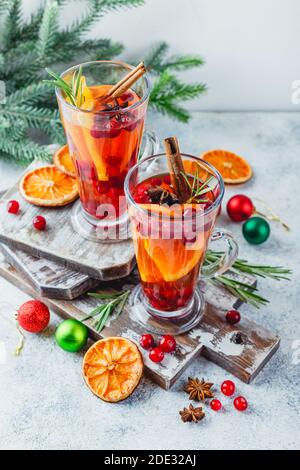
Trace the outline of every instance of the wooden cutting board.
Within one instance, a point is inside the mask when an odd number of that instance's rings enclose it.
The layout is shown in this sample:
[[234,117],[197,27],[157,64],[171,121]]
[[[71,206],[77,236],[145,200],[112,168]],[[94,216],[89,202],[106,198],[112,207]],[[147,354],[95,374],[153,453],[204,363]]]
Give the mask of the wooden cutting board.
[[[101,280],[113,280],[129,275],[134,266],[134,249],[131,240],[122,241],[118,243],[97,243],[84,239],[75,232],[71,224],[70,215],[72,204],[59,208],[43,208],[34,206],[24,201],[20,195],[17,183],[0,198],[0,239],[15,250],[21,249],[31,255],[44,258],[61,263],[67,268],[84,273],[93,278]],[[38,231],[33,228],[32,223],[33,218],[38,215],[43,215],[47,221],[47,229],[43,231]],[[11,198],[20,201],[21,210],[18,215],[7,213],[6,204]],[[34,163],[25,171],[43,164]]]
[[[232,326],[225,321],[225,312],[232,307],[237,308],[242,303],[226,290],[207,283],[202,283],[201,287],[206,300],[205,314],[200,324],[189,333],[181,335],[176,338],[178,346],[175,353],[166,355],[164,361],[160,364],[155,364],[149,360],[147,352],[142,349],[146,372],[163,388],[168,389],[172,386],[191,362],[201,355],[212,361],[247,383],[252,381],[270,359],[279,346],[280,340],[277,335],[244,317],[238,325]],[[93,320],[86,321],[90,336],[95,340],[109,336],[124,336],[138,343],[140,335],[145,332],[136,320],[132,306],[129,300],[120,318],[112,317],[103,331],[99,334],[93,326]],[[98,305],[99,301],[85,294],[74,300],[42,299],[54,311],[64,318],[74,318],[81,320],[93,309]],[[0,274],[9,281],[32,296],[37,298],[41,295],[34,286],[19,272],[0,255]],[[125,289],[133,289],[139,280],[135,270],[131,275],[126,278],[111,282],[103,282],[98,286],[98,290],[103,290],[108,288]],[[255,279],[245,276],[238,279],[253,284]]]

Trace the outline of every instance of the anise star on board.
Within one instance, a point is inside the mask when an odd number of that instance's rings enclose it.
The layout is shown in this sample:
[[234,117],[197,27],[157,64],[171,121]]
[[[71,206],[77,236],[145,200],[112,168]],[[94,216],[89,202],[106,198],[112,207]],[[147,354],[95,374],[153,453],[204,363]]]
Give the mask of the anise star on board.
[[187,409],[186,406],[183,410],[179,411],[179,413],[183,422],[196,422],[200,421],[205,417],[205,413],[203,412],[202,407],[194,407],[191,403]]
[[214,396],[213,391],[212,393],[211,388],[214,384],[209,382],[205,382],[204,378],[201,381],[197,378],[190,378],[189,376],[187,383],[184,388],[184,391],[188,393],[189,395],[189,400],[203,401],[207,398],[213,398]]

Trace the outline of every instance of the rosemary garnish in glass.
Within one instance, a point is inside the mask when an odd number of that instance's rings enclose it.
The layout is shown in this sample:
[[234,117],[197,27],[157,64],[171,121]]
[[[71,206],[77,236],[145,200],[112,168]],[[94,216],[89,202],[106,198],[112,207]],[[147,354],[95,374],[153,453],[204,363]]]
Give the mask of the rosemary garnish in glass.
[[121,314],[124,309],[127,300],[130,293],[130,290],[123,291],[119,292],[114,290],[109,292],[88,293],[88,295],[97,299],[109,302],[103,303],[92,310],[88,316],[82,319],[83,322],[91,318],[95,318],[94,326],[97,332],[101,332],[105,326],[108,319],[115,311],[116,313],[116,318]]
[[210,192],[215,188],[209,188],[209,184],[214,178],[215,180],[214,176],[209,177],[205,182],[202,182],[199,177],[199,168],[197,164],[195,175],[194,174],[192,178],[192,182],[189,178],[185,173],[181,173],[185,180],[190,190],[190,198],[185,203],[204,203],[209,201],[200,197]]
[[78,70],[73,73],[72,79],[70,84],[64,80],[58,75],[50,69],[46,68],[47,73],[55,80],[43,80],[43,82],[53,85],[59,88],[64,92],[66,96],[74,106],[80,107],[84,101],[83,91],[82,76],[82,67],[80,66]]

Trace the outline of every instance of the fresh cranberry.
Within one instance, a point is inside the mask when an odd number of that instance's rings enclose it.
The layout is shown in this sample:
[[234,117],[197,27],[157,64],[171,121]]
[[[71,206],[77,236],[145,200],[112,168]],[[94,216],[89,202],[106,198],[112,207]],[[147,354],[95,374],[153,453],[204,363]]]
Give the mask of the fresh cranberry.
[[229,310],[226,315],[226,320],[229,324],[233,325],[236,324],[240,321],[241,317],[240,313],[236,310]]
[[33,220],[33,224],[34,228],[41,231],[45,229],[46,227],[46,219],[42,216],[36,216]]
[[164,358],[164,353],[161,348],[157,347],[154,348],[150,350],[149,355],[150,360],[151,360],[156,363],[160,363]]
[[221,389],[222,393],[226,396],[231,396],[234,394],[235,390],[235,385],[232,381],[228,380],[225,380],[221,385]]
[[161,186],[162,182],[162,179],[158,177],[153,177],[151,180],[151,184],[154,186]]
[[12,214],[17,214],[20,206],[18,201],[14,200],[9,200],[7,204],[7,212],[11,213]]
[[124,186],[124,181],[127,173],[125,170],[117,175],[113,176],[111,176],[109,180],[112,187],[118,188],[123,190]]
[[135,201],[142,204],[145,203],[149,203],[151,202],[148,194],[148,190],[151,188],[150,184],[142,184],[144,185],[140,185],[137,189],[134,197]]
[[235,398],[233,403],[235,408],[239,411],[245,411],[248,407],[248,403],[246,399],[242,396],[240,396]]
[[140,345],[145,349],[149,349],[153,347],[154,343],[154,339],[152,335],[150,334],[143,334],[140,339]]
[[103,122],[101,128],[93,128],[89,131],[92,137],[97,139],[102,138],[114,138],[118,136],[120,134],[121,130],[120,125],[116,118],[112,118],[112,119],[106,122]]
[[135,121],[132,117],[127,114],[125,114],[120,116],[119,121],[125,129],[129,132],[133,131],[137,126],[137,121]]
[[169,175],[165,175],[163,179],[164,183],[169,184],[167,185],[171,185],[171,179]]
[[130,101],[134,99],[134,96],[132,92],[131,91],[127,91],[123,93],[120,97],[121,100],[125,102]]
[[210,406],[212,410],[217,412],[221,410],[222,406],[222,404],[219,399],[214,399],[210,402]]
[[174,337],[170,335],[164,335],[161,339],[159,345],[160,343],[160,347],[164,352],[169,353],[173,352],[176,348],[176,341]]
[[96,184],[96,189],[99,194],[105,194],[109,191],[110,187],[109,182],[107,181],[98,181]]

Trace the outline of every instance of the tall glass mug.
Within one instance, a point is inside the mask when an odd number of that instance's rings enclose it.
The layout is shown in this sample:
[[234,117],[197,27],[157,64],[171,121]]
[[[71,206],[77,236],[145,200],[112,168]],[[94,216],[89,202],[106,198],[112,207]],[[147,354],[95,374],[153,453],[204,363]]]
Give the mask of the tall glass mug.
[[[136,164],[140,148],[149,95],[149,83],[146,75],[139,79],[130,90],[126,91],[120,98],[104,103],[101,98],[111,86],[115,84],[129,72],[133,67],[122,62],[102,61],[96,61],[82,64],[71,68],[64,72],[61,76],[66,82],[71,82],[73,75],[82,67],[82,79],[81,84],[84,97],[84,101],[79,109],[68,102],[60,89],[56,89],[57,99],[70,153],[75,165],[81,204],[77,204],[73,210],[72,221],[75,230],[88,239],[104,241],[105,239],[126,238],[127,218],[126,202],[124,194],[124,181],[128,171]],[[125,228],[125,236],[120,234]]]
[[[201,278],[213,277],[223,273],[231,266],[238,254],[238,246],[231,234],[221,229],[215,229],[215,220],[221,205],[224,192],[224,184],[221,176],[215,168],[197,157],[181,154],[186,174],[191,181],[195,178],[204,189],[201,196],[205,202],[198,204],[157,204],[144,200],[145,191],[154,190],[153,195],[157,197],[157,185],[163,187],[165,182],[170,184],[170,177],[167,168],[167,159],[164,153],[143,159],[136,164],[129,172],[125,181],[125,189],[137,262],[141,283],[135,290],[131,300],[136,319],[142,323],[144,328],[158,334],[167,333],[176,335],[187,331],[196,326],[202,318],[204,303],[202,294],[198,286],[199,273]],[[224,254],[218,263],[206,265],[205,260],[208,242],[220,240]]]

